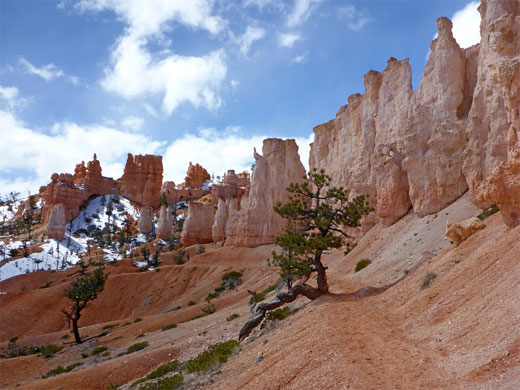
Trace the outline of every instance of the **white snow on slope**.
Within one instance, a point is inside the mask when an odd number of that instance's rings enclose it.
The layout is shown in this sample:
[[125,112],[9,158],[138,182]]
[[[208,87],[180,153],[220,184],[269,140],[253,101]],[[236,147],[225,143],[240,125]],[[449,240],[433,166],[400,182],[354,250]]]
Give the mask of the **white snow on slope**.
[[33,253],[26,257],[11,261],[0,268],[0,281],[19,275],[40,270],[57,270],[69,268],[80,260],[79,256],[64,245],[65,238],[60,244],[55,240],[51,240],[40,247],[44,250],[39,253]]

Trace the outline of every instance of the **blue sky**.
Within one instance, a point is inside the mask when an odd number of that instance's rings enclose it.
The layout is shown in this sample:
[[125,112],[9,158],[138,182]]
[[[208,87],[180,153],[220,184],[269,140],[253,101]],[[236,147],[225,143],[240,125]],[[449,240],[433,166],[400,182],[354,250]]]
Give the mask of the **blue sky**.
[[80,1],[24,0],[0,0],[0,196],[16,189],[24,194],[46,184],[52,172],[72,172],[76,163],[89,160],[96,151],[106,176],[120,177],[128,153],[155,153],[164,155],[164,179],[182,182],[189,161],[199,162],[217,176],[227,169],[242,170],[251,166],[253,146],[260,148],[264,137],[297,138],[305,164],[313,127],[333,118],[350,94],[363,92],[363,75],[372,69],[383,71],[389,57],[410,58],[415,90],[427,58],[428,47],[436,32],[435,19],[444,15],[454,19],[454,36],[465,48],[479,41],[477,2],[451,0],[243,0],[84,0]]

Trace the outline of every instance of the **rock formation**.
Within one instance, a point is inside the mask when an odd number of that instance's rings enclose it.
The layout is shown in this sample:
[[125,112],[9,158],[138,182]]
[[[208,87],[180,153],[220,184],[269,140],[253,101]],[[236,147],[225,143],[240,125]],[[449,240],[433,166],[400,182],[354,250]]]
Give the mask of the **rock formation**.
[[408,129],[405,139],[405,156],[403,166],[408,176],[410,198],[415,212],[419,217],[439,211],[455,200],[466,191],[467,185],[462,172],[462,153],[465,146],[464,121],[458,119],[465,114],[461,109],[464,97],[466,57],[463,50],[459,47],[452,34],[452,23],[448,18],[442,17],[437,20],[438,36],[430,45],[431,53],[422,76],[419,88],[413,95],[409,117]]
[[168,240],[172,237],[173,221],[173,217],[168,207],[163,205],[160,210],[157,228],[157,235],[160,239],[164,240]]
[[154,227],[153,222],[153,211],[152,207],[148,206],[143,206],[140,211],[140,215],[138,223],[138,228],[140,233],[144,234],[148,234],[152,232]]
[[[431,52],[417,91],[412,93],[411,70],[407,60],[399,61],[392,58],[382,74],[371,70],[365,77],[365,93],[349,96],[347,105],[340,109],[335,119],[315,128],[315,139],[311,147],[310,168],[324,168],[333,178],[333,185],[344,186],[350,195],[369,194],[375,209],[376,219],[363,221],[367,226],[381,220],[387,226],[405,214],[411,205],[418,216],[434,213],[449,205],[469,188],[471,199],[483,208],[488,204],[484,195],[477,196],[479,185],[494,169],[520,148],[520,3],[516,1],[483,1],[480,7],[482,44],[462,50],[452,36],[452,23],[445,17],[437,20],[439,35],[431,44]],[[511,219],[514,212],[503,203],[506,218],[509,224],[514,223]]]
[[127,162],[125,167],[123,176],[118,181],[121,195],[130,200],[142,206],[149,206],[155,209],[159,208],[160,200],[160,196],[162,184],[163,174],[162,156],[150,155],[136,155],[128,154]]
[[188,207],[188,213],[183,225],[183,229],[181,235],[181,243],[186,246],[209,243],[213,241],[212,224],[213,226],[216,209],[215,205],[211,204],[203,204],[196,201],[190,201]]
[[187,173],[187,175],[185,178],[185,188],[197,188],[202,187],[205,181],[211,179],[211,177],[207,171],[199,164],[193,165],[190,161]]
[[212,227],[212,240],[216,243],[224,241],[226,237],[225,236],[227,222],[229,211],[229,206],[227,201],[222,198],[218,198],[218,205],[214,220]]
[[42,194],[43,199],[45,204],[42,212],[44,220],[48,218],[54,206],[58,204],[63,204],[65,216],[65,220],[67,223],[79,215],[79,208],[88,201],[90,197],[110,194],[114,192],[116,187],[116,183],[113,179],[102,176],[100,163],[94,153],[93,160],[85,166],[84,162],[76,165],[75,171],[75,175],[54,173],[51,177],[51,183],[48,184]]
[[286,221],[273,212],[273,206],[280,202],[288,201],[286,189],[290,183],[302,182],[305,174],[305,170],[299,159],[297,143],[293,140],[267,139],[263,143],[263,156],[254,151],[255,165],[252,175],[249,191],[242,197],[240,210],[238,206],[230,207],[225,232],[226,240],[224,244],[251,247],[274,242],[275,236],[282,233]]
[[481,203],[496,204],[500,210],[506,225],[513,227],[520,224],[520,149],[514,153],[509,161],[501,163],[480,185],[475,192],[476,201]]
[[61,241],[65,235],[67,223],[66,220],[65,208],[64,204],[60,203],[55,205],[54,205],[50,214],[49,220],[47,224],[47,234],[48,238],[57,239],[55,240]]
[[470,189],[470,198],[475,199],[475,192],[480,184],[499,164],[507,159],[508,154],[520,147],[520,3],[516,1],[495,1],[483,0],[479,8],[481,15],[481,41],[478,59],[476,85],[474,92],[466,130],[468,141],[464,154],[464,160],[463,171]]
[[447,221],[446,226],[446,236],[452,240],[456,245],[458,245],[467,239],[471,235],[480,230],[485,229],[486,225],[476,217],[472,217],[460,223],[453,222],[451,221]]

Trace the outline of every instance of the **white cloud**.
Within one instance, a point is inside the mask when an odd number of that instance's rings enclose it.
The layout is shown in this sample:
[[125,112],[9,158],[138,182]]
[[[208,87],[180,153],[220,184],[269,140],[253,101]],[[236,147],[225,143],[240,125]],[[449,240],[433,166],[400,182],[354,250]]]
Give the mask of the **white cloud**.
[[116,48],[112,54],[113,69],[107,70],[102,86],[107,90],[118,94],[128,99],[159,93],[163,95],[162,107],[164,112],[171,114],[181,103],[188,101],[196,107],[203,106],[209,109],[220,107],[221,100],[217,93],[220,85],[227,73],[227,69],[223,50],[218,50],[201,57],[194,57],[173,55],[161,60],[154,59],[152,54],[145,49],[146,40],[142,39],[137,39],[133,36],[125,36],[120,38]]
[[136,131],[142,128],[142,127],[144,123],[144,119],[139,117],[131,116],[124,118],[121,123],[124,128],[129,130]]
[[176,22],[192,28],[205,30],[212,34],[217,34],[225,28],[226,22],[221,18],[212,14],[213,0],[174,1],[164,0],[148,0],[145,7],[141,0],[84,0],[76,5],[81,11],[90,10],[94,11],[113,10],[127,25],[124,34],[118,38],[111,54],[111,67],[105,70],[105,77],[101,83],[104,89],[129,99],[146,97],[151,94],[163,96],[162,105],[163,111],[169,114],[185,101],[197,107],[201,106],[211,109],[219,107],[222,102],[218,94],[221,83],[225,79],[227,71],[224,51],[220,49],[199,57],[174,55],[168,49],[158,53],[149,52],[148,44],[155,40],[169,43],[164,34],[169,31],[171,22]]
[[69,81],[75,85],[79,85],[79,78],[76,76],[68,76],[60,69],[56,65],[51,63],[40,67],[39,68],[30,63],[28,60],[21,56],[19,59],[20,64],[22,64],[27,72],[40,77],[46,81],[51,81],[55,79],[61,78],[65,78]]
[[19,57],[19,61],[25,68],[28,73],[36,75],[42,78],[46,81],[50,81],[57,78],[64,77],[64,72],[51,63],[43,66],[39,68],[33,65],[23,57]]
[[466,48],[471,46],[480,42],[480,14],[478,11],[478,7],[481,2],[472,1],[465,6],[465,7],[454,14],[451,19],[453,23],[453,33],[454,37],[461,48]]
[[[250,136],[241,133],[239,128],[229,128],[223,132],[219,132],[212,128],[199,130],[197,135],[187,133],[181,138],[174,141],[168,146],[164,155],[165,180],[172,180],[176,183],[183,183],[189,162],[198,163],[207,169],[210,174],[221,175],[229,169],[233,169],[237,172],[249,170],[254,162],[253,151],[254,147],[261,153],[263,141],[267,136],[262,135]],[[303,164],[308,169],[309,144],[313,139],[313,134],[306,138],[301,137],[296,139],[300,149],[299,153]]]
[[235,41],[239,47],[241,53],[245,56],[247,56],[254,42],[261,39],[265,38],[265,30],[262,28],[254,26],[247,26],[246,30],[244,34],[235,39]]
[[305,63],[307,60],[309,52],[307,51],[301,55],[298,56],[292,59],[291,63],[295,64],[294,63],[298,64]]
[[102,164],[103,175],[117,178],[122,175],[127,153],[143,154],[148,153],[156,153],[163,144],[144,135],[132,133],[96,124],[83,126],[67,122],[54,124],[51,135],[45,134],[27,127],[10,112],[0,111],[0,156],[0,187],[3,194],[15,190],[24,193],[28,191],[36,192],[40,186],[48,183],[50,176],[53,172],[66,172],[73,173],[75,165],[83,160],[88,162],[92,157],[95,152]]
[[322,0],[295,0],[293,9],[288,16],[287,21],[287,25],[292,28],[297,26],[306,21],[310,16],[312,12],[315,8]]
[[4,87],[0,85],[0,101],[5,102],[5,106],[10,109],[14,109],[23,106],[27,105],[27,99],[21,98],[19,96],[19,92],[18,88],[14,87]]
[[144,102],[143,107],[148,114],[153,117],[157,117],[158,115],[157,111],[149,104]]
[[301,35],[294,33],[283,33],[278,35],[278,44],[281,46],[291,48],[294,44],[297,41],[301,39]]
[[82,0],[75,6],[82,11],[90,10],[98,12],[106,10],[112,10],[122,19],[129,24],[130,34],[140,37],[151,36],[164,33],[166,23],[173,20],[190,27],[204,29],[213,34],[217,34],[225,27],[226,23],[223,19],[218,16],[212,15],[213,0],[198,0],[182,1],[160,0],[147,0],[144,6],[142,0]]
[[11,101],[15,100],[18,96],[19,90],[15,87],[4,87],[0,86],[0,98],[5,99],[3,100]]
[[339,15],[346,20],[348,28],[353,31],[357,31],[361,30],[364,26],[372,20],[365,11],[358,11],[354,6],[350,5],[345,7],[339,8]]

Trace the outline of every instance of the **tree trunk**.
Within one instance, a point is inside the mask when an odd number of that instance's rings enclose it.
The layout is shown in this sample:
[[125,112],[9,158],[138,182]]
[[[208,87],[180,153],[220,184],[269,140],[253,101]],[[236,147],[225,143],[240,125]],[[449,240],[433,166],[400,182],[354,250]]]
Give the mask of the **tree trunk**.
[[[295,300],[299,295],[303,295],[312,300],[317,298],[322,295],[321,291],[306,284],[301,284],[295,286],[288,291],[279,293],[272,301],[259,304],[256,310],[252,310],[253,315],[251,319],[245,323],[239,334],[239,339],[240,341],[246,338],[251,332],[255,328],[262,322],[265,317],[267,311],[272,310],[291,302]],[[252,307],[256,306],[256,300],[255,298]],[[326,278],[325,283],[326,285]],[[328,292],[328,285],[327,290]]]
[[75,340],[77,344],[81,344],[82,342],[81,338],[80,337],[78,327],[78,318],[74,319],[72,319],[73,332],[74,334]]
[[321,294],[326,294],[329,292],[329,288],[327,280],[326,271],[326,267],[322,264],[320,260],[317,260],[315,264],[316,269],[317,273],[317,286],[320,293]]

